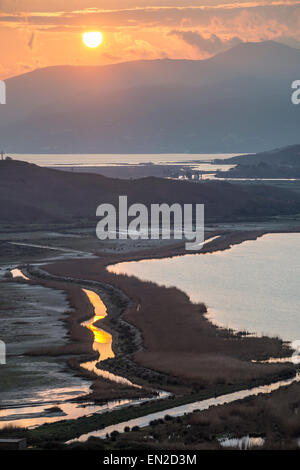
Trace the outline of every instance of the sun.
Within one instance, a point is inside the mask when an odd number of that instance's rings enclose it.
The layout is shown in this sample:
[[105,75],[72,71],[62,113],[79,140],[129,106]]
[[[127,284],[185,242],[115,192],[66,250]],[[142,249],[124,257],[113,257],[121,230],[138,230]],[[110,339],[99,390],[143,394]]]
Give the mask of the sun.
[[86,46],[90,48],[96,48],[100,46],[103,40],[103,36],[101,32],[97,32],[93,31],[95,32],[87,32],[83,33],[83,41]]

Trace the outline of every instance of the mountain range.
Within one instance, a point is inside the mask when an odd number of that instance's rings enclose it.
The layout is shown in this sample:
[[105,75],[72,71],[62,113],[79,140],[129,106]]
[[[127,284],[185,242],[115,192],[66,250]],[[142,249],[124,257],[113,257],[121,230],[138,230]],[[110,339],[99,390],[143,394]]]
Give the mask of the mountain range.
[[147,60],[104,66],[59,66],[40,69],[7,80],[7,105],[0,105],[0,148],[12,153],[191,153],[219,152],[248,153],[291,144],[298,142],[300,107],[291,104],[291,83],[300,77],[300,50],[271,41],[257,43],[242,43],[207,60]]

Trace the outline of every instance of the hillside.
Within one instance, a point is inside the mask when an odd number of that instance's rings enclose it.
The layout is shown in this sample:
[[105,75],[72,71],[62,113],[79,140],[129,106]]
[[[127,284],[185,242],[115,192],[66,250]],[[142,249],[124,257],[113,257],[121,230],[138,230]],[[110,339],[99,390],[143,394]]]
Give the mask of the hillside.
[[[216,175],[218,177],[235,178],[300,178],[300,145],[293,145],[286,147],[264,152],[253,154],[237,156],[226,160],[226,163],[237,165],[226,172],[217,171]],[[225,161],[216,159],[215,164],[225,163]]]
[[[300,145],[299,144],[295,145],[291,145],[283,148],[274,149],[269,151],[260,152],[253,154],[242,155],[226,159],[226,163],[232,164],[251,165],[262,163],[270,164],[270,165],[274,164],[289,165],[296,166],[300,165]],[[217,159],[215,163],[225,163],[225,160]]]
[[149,60],[94,67],[70,66],[47,67],[7,80],[7,105],[0,107],[0,147],[11,153],[158,153],[253,152],[271,147],[287,145],[298,140],[299,107],[291,105],[291,83],[299,76],[300,50],[270,41],[259,43],[244,43],[206,60]]
[[0,218],[1,224],[22,224],[60,222],[65,223],[74,222],[83,218],[96,222],[95,212],[98,205],[105,202],[117,204],[119,195],[127,195],[129,204],[137,202],[143,203],[148,206],[152,203],[197,203],[205,204],[205,211],[206,219],[231,220],[244,219],[250,217],[298,213],[300,208],[300,195],[287,190],[283,190],[266,186],[242,186],[221,182],[212,182],[192,183],[154,178],[144,178],[137,180],[120,180],[108,178],[98,174],[78,173],[67,172],[39,167],[22,161],[0,161]]

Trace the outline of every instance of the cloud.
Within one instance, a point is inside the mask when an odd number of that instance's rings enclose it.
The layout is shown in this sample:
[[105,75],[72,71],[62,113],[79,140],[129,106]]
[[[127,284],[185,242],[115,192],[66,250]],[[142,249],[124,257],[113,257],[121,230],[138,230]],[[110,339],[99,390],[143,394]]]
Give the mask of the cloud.
[[[4,9],[0,1],[0,22],[17,25],[26,22],[31,25],[48,27],[53,26],[89,26],[98,24],[107,28],[116,26],[129,28],[136,27],[150,27],[154,25],[159,25],[178,28],[183,20],[190,22],[191,26],[195,28],[209,22],[213,16],[217,16],[229,21],[242,11],[252,11],[260,15],[268,15],[284,22],[295,14],[295,10],[299,11],[300,0],[262,0],[246,1],[202,0],[201,2],[190,0],[178,0],[160,2],[150,5],[151,0],[147,2],[127,1],[125,5],[123,1],[115,2],[115,7],[119,4],[120,8],[113,8],[111,4],[109,9],[106,2],[106,9],[102,2],[94,0],[95,3],[101,4],[102,8],[96,7],[70,10],[64,2],[64,7],[54,11],[50,9],[22,10],[13,11],[8,9]],[[36,0],[36,5],[42,3]],[[78,7],[81,2],[77,2]]]
[[191,31],[173,30],[168,33],[169,36],[173,35],[179,37],[187,43],[198,48],[199,51],[208,53],[209,54],[214,54],[219,52],[230,48],[243,42],[239,37],[234,37],[227,40],[223,40],[215,34],[210,35],[210,37],[206,38],[197,31]]
[[243,6],[247,7],[283,4],[292,5],[299,3],[299,0],[108,0],[63,0],[65,1],[57,0],[0,0],[0,11],[13,12],[61,12],[63,9],[65,12],[90,10],[99,11],[115,11],[145,9],[171,9],[175,8],[180,9],[191,7],[198,9],[237,8]]
[[31,33],[27,46],[28,44],[29,49],[32,49],[33,47],[34,42],[35,38],[35,32],[33,32]]
[[[9,45],[1,51],[2,59],[0,66],[1,72],[4,62],[6,76],[11,75],[14,69],[19,72],[20,57],[35,67],[62,64],[91,64],[96,65],[130,60],[151,59],[166,57],[174,59],[204,59],[231,47],[241,42],[271,40],[289,43],[298,47],[300,39],[300,0],[63,0],[0,0],[0,38]],[[105,39],[101,48],[93,53],[82,46],[81,33],[90,29],[102,31]]]

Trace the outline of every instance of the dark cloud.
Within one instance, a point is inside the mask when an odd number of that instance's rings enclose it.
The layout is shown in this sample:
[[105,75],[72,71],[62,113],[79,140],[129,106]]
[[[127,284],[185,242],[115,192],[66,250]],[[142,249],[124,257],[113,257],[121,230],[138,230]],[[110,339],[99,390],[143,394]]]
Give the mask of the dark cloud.
[[28,46],[31,50],[33,47],[33,46],[35,38],[35,34],[36,33],[32,32],[29,39],[28,44]]
[[228,49],[243,42],[239,37],[234,37],[228,40],[223,40],[219,37],[213,33],[210,37],[206,38],[196,31],[191,31],[173,30],[168,33],[168,35],[173,35],[179,37],[187,43],[198,48],[200,51],[209,53],[210,54],[214,54],[223,50]]

